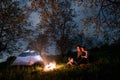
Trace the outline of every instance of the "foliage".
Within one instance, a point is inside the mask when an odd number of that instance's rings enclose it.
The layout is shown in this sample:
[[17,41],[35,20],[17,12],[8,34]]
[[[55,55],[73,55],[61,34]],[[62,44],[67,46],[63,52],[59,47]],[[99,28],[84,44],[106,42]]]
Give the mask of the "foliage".
[[[83,45],[90,47],[97,46],[98,48],[101,44],[102,45],[111,41],[115,43],[117,39],[119,39],[120,32],[119,24],[120,20],[119,21],[120,16],[119,12],[120,12],[119,6],[120,2],[117,0],[29,0],[30,2],[31,7],[27,7],[26,4],[24,7],[20,8],[19,3],[17,0],[0,0],[0,52],[6,50],[10,53],[15,50],[19,50],[20,47],[17,47],[16,43],[18,39],[23,38],[23,40],[25,40],[29,33],[33,34],[35,33],[25,28],[28,24],[27,20],[30,13],[36,11],[36,12],[40,12],[40,15],[42,19],[40,23],[36,27],[36,33],[39,33],[38,37],[34,40],[30,40],[30,39],[27,41],[31,41],[28,47],[29,49],[33,49],[39,51],[41,54],[42,49],[46,49],[46,45],[48,45],[50,41],[55,41],[57,46],[57,48],[61,53],[62,56],[71,51],[74,44],[78,44]],[[83,8],[83,11],[80,12],[83,13],[85,17],[82,19],[78,19],[78,17],[76,22],[74,19],[76,17],[81,16],[81,14],[77,15],[76,13],[79,13],[74,11],[75,8],[71,8],[74,1],[75,4],[76,2],[79,7],[77,10]],[[76,24],[77,20],[83,23],[83,28],[77,28],[82,26]],[[101,36],[104,42],[100,41],[99,42],[96,40],[101,39]],[[93,31],[91,29],[92,26]],[[93,32],[93,36],[91,33]],[[79,34],[77,33],[80,32]]]
[[[69,44],[73,44],[73,43],[72,39],[69,38],[73,36],[71,35],[74,35],[74,31],[76,30],[74,30],[76,27],[76,25],[73,19],[72,18],[74,17],[73,10],[70,8],[71,4],[70,2],[66,0],[67,1],[56,1],[52,0],[44,1],[39,0],[37,1],[32,1],[32,3],[36,5],[39,8],[43,10],[40,14],[41,14],[42,20],[38,27],[41,27],[39,28],[44,29],[44,34],[48,34],[49,39],[49,43],[52,39],[52,41],[55,41],[56,45],[58,50],[60,51],[61,55],[64,55],[65,52],[71,49],[71,45]],[[42,5],[44,6],[39,6]],[[69,49],[68,47],[69,45]],[[38,4],[39,3],[41,4]]]
[[[90,24],[92,22],[94,23],[96,24],[96,26],[100,27],[101,25],[104,26],[102,25],[107,24],[107,26],[111,28],[115,27],[119,27],[119,23],[118,25],[120,14],[119,13],[120,9],[119,11],[120,5],[119,7],[120,1],[116,0],[88,0],[90,1],[84,0],[85,1],[81,0],[78,0],[78,5],[80,2],[82,6],[83,5],[88,11],[88,7],[89,9],[93,9],[94,12],[90,12],[93,14],[89,16],[88,17],[88,18],[81,20],[84,22],[84,26],[87,25],[86,26]],[[95,8],[96,9],[99,9],[97,10],[96,11],[95,13]],[[86,15],[88,12],[85,12]],[[73,0],[71,1],[75,1],[77,0]],[[86,24],[87,22],[89,23],[87,24]],[[90,21],[91,21],[90,23],[89,21]]]
[[2,51],[6,51],[10,53],[15,50],[19,48],[16,46],[15,45],[17,41],[17,39],[25,37],[26,34],[27,36],[28,32],[26,29],[26,32],[24,26],[28,24],[26,22],[26,18],[25,14],[24,14],[22,9],[20,9],[19,4],[19,2],[18,1],[6,0],[0,0],[0,52]]
[[44,51],[48,49],[45,47],[49,44],[48,40],[49,40],[47,35],[46,34],[42,34],[40,33],[36,39],[31,41],[30,42],[27,48],[31,50],[33,50],[38,51],[41,55],[42,51],[43,49]]
[[[43,1],[39,0],[35,1],[34,0],[30,0],[31,2],[31,10],[40,12],[41,19],[42,19],[38,26],[36,27],[40,29],[40,31],[43,31],[43,35],[42,33],[39,34],[44,36],[45,34],[46,38],[45,43],[43,40],[44,46],[42,46],[43,44],[38,40],[32,42],[38,43],[41,45],[37,45],[42,49],[46,46],[44,45],[49,43],[47,42],[54,41],[55,41],[57,46],[57,48],[61,54],[62,55],[63,55],[69,51],[70,51],[72,47],[76,44],[84,45],[85,46],[89,48],[96,46],[100,47],[102,45],[108,43],[106,44],[111,44],[112,42],[116,42],[118,39],[120,34],[119,33],[120,29],[119,28],[119,16],[120,18],[119,11],[119,4],[120,2],[118,0],[112,1],[114,0],[74,0],[68,1],[70,0],[60,1],[51,0]],[[79,20],[75,21],[74,18],[75,18],[82,15],[82,16],[86,16],[82,19],[80,18]],[[76,12],[74,11],[76,7],[71,8],[72,6],[76,6],[76,5],[79,6],[79,7]],[[79,12],[84,14],[77,14],[79,10],[79,9],[83,8],[81,12]],[[77,21],[84,25],[81,26],[76,23]],[[84,28],[79,28],[82,27]],[[75,5],[73,5],[74,3]],[[38,39],[40,39],[39,37]],[[102,41],[101,39],[102,37]],[[77,33],[78,32],[80,33]],[[79,35],[76,35],[77,34]],[[40,51],[41,53],[41,50]]]
[[83,22],[83,27],[85,28],[81,29],[86,32],[86,34],[90,37],[91,34],[89,34],[89,31],[91,27],[92,27],[94,31],[93,35],[95,38],[99,38],[100,35],[102,35],[104,39],[105,44],[106,43],[110,42],[114,42],[119,39],[120,31],[119,25],[120,19],[119,21],[120,16],[119,11],[120,13],[120,5],[119,7],[120,1],[116,0],[88,0],[90,1],[86,0],[80,0],[77,2],[81,3],[82,6],[84,6],[85,10],[83,10],[84,14],[86,14],[87,17],[84,18],[79,21]]

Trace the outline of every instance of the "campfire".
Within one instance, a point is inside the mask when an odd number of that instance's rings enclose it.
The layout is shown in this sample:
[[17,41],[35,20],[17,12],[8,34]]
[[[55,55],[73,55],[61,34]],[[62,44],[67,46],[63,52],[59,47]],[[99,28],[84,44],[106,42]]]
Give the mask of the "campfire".
[[54,62],[50,62],[49,64],[45,65],[44,70],[45,71],[54,70],[56,67],[56,63]]

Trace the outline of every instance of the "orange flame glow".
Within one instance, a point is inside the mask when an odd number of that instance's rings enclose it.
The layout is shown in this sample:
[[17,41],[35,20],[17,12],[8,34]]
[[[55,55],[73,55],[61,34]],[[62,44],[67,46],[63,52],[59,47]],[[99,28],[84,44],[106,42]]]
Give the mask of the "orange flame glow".
[[46,65],[45,64],[44,71],[54,70],[56,67],[56,63],[50,62],[52,63],[50,63]]

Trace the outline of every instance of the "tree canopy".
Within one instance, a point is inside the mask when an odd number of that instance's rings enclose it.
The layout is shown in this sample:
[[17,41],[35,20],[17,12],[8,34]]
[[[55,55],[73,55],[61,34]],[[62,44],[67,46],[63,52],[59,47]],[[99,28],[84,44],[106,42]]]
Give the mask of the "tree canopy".
[[15,44],[17,40],[18,39],[25,36],[22,34],[25,33],[25,28],[23,27],[26,23],[26,18],[24,14],[22,9],[20,9],[19,4],[19,2],[18,1],[6,0],[0,0],[0,52],[4,50],[7,50],[8,52],[18,49],[15,45]]
[[[16,43],[18,39],[22,38],[24,40],[28,36],[29,32],[31,36],[36,33],[37,33],[37,35],[34,40],[33,38],[32,40],[28,39],[29,43],[30,42],[27,48],[34,49],[38,50],[40,52],[52,41],[54,41],[56,46],[56,47],[61,54],[62,55],[73,49],[71,48],[77,44],[83,45],[89,47],[93,47],[98,45],[102,45],[106,43],[110,43],[115,42],[120,39],[120,23],[120,13],[119,15],[120,9],[120,1],[118,0],[28,0],[29,3],[28,3],[21,7],[20,6],[19,1],[15,0],[0,0],[0,52],[6,50],[9,52],[20,48],[15,46]],[[29,15],[33,12],[37,12],[39,13],[39,17],[41,20],[38,24],[34,26],[36,27],[35,31],[27,29],[27,27],[33,27],[32,22],[28,23],[28,19]],[[27,5],[29,4],[29,8]]]

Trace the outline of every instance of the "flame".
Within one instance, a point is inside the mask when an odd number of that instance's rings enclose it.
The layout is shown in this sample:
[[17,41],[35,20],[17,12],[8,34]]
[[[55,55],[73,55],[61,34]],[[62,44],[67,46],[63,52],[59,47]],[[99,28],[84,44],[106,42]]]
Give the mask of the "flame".
[[56,67],[56,63],[50,62],[52,63],[50,63],[46,65],[45,64],[44,71],[54,70]]

